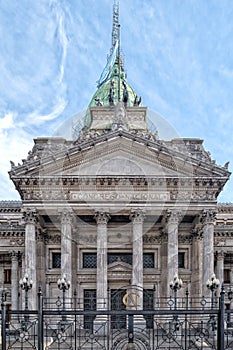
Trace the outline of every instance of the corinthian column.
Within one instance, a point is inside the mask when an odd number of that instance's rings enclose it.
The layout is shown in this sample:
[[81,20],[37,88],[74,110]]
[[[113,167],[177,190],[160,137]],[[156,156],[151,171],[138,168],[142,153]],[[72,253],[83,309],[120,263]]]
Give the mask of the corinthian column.
[[137,309],[142,310],[143,308],[143,295],[142,291],[143,285],[143,228],[144,214],[142,210],[141,209],[137,209],[137,210],[131,212],[131,218],[133,226],[133,238],[132,236],[133,242],[133,256],[132,279],[132,286],[134,286],[139,287],[138,294],[138,302]]
[[211,292],[207,289],[206,284],[207,280],[209,279],[214,272],[214,226],[216,213],[212,210],[204,210],[202,213],[201,221],[203,225],[203,270],[202,277],[203,291],[203,295],[207,295]]
[[13,251],[12,253],[11,251],[11,258],[12,264],[11,271],[11,305],[13,310],[17,310],[19,307],[18,301],[19,289],[19,285],[18,266],[19,268],[18,259],[18,253]]
[[97,273],[96,277],[97,291],[97,309],[107,309],[107,299],[108,295],[107,286],[107,224],[110,217],[108,213],[102,212],[96,212],[95,217],[97,224]]
[[24,273],[28,273],[29,279],[32,279],[33,283],[32,289],[28,292],[28,305],[29,309],[36,309],[37,299],[37,266],[36,255],[37,257],[36,250],[36,229],[37,215],[35,210],[28,209],[24,211],[23,216],[25,223],[25,252],[24,269]]
[[71,283],[70,287],[68,291],[65,292],[69,299],[72,295],[72,222],[73,216],[71,212],[67,210],[65,210],[61,212],[61,276],[65,275],[67,280],[71,282]]
[[169,283],[173,280],[175,272],[176,273],[178,273],[178,228],[181,217],[181,213],[177,211],[168,211],[167,213],[166,220],[166,224],[167,240],[168,238],[167,245],[167,295],[168,297],[171,293]]

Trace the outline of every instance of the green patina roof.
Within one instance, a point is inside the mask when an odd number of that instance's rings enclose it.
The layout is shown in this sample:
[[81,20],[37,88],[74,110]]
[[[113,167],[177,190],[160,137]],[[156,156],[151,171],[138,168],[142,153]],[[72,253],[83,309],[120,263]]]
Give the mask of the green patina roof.
[[[99,105],[97,103],[98,100],[102,106],[109,106],[110,104],[109,100],[110,88],[113,81],[114,83],[114,101],[113,105],[117,104],[119,100],[122,101],[123,97],[123,92],[124,88],[123,84],[124,82],[127,89],[128,97],[127,106],[134,106],[135,98],[138,96],[131,86],[127,83],[126,79],[126,75],[122,67],[121,68],[120,76],[119,73],[118,57],[112,69],[111,75],[108,80],[101,84],[97,90],[94,94],[91,100],[87,109],[84,124],[87,127],[89,127],[91,122],[90,107]],[[118,83],[120,77],[120,98],[118,98]]]
[[[112,46],[110,51],[110,55],[108,56],[107,63],[102,73],[98,82],[98,88],[93,96],[87,109],[86,114],[84,121],[84,127],[89,128],[91,123],[90,107],[99,105],[104,106],[112,106],[116,105],[119,101],[123,101],[126,106],[130,106],[139,105],[140,103],[138,96],[131,86],[127,83],[120,52],[120,36],[119,13],[119,5],[118,1],[114,1],[113,10],[113,16],[112,39]],[[111,89],[115,93],[112,95],[113,99],[110,104],[109,98]],[[124,96],[124,91],[127,91],[127,102],[125,101]],[[112,89],[113,84],[114,88]]]

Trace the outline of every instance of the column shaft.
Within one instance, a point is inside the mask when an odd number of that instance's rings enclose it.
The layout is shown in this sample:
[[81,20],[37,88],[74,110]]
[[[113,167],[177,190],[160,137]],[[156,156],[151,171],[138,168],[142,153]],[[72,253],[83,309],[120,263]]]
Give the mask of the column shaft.
[[66,277],[71,283],[69,290],[65,292],[67,296],[69,299],[72,295],[72,241],[72,213],[69,211],[63,211],[61,214],[61,275],[65,275]]
[[12,261],[11,280],[11,304],[12,310],[17,310],[19,307],[18,298],[19,300],[19,285],[18,266],[19,268],[18,259],[18,253],[14,252],[12,252],[11,255]]
[[220,286],[221,286],[223,282],[224,284],[224,252],[219,251],[218,253],[217,251],[217,261],[216,272],[216,276],[219,280],[220,282]]
[[36,309],[37,299],[37,266],[36,255],[37,257],[36,250],[36,223],[37,219],[36,212],[29,209],[24,212],[25,228],[25,264],[24,269],[26,274],[27,273],[29,277],[33,281],[33,285],[32,289],[28,293],[28,305],[29,309]]
[[215,212],[211,210],[205,210],[207,211],[203,211],[202,215],[203,231],[203,272],[202,276],[203,292],[204,295],[208,295],[211,293],[210,292],[206,286],[206,282],[211,276],[214,272],[214,228]]
[[178,273],[178,227],[181,214],[179,212],[175,211],[169,211],[167,215],[167,223],[166,227],[168,239],[167,248],[168,246],[167,257],[167,295],[168,297],[171,293],[169,283],[173,280],[175,272],[176,273]]
[[97,309],[106,309],[108,304],[107,301],[108,294],[107,275],[107,223],[110,217],[107,213],[97,212],[95,217],[97,224],[97,273],[96,277],[97,293]]
[[141,209],[133,211],[132,210],[131,217],[133,225],[133,256],[132,279],[132,286],[134,286],[139,287],[138,292],[138,302],[137,309],[143,309],[143,254],[143,225],[144,215]]

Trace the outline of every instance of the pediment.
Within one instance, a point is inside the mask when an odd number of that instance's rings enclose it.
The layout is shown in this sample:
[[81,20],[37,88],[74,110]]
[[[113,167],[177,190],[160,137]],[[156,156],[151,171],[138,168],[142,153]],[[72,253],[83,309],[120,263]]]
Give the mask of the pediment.
[[[206,156],[206,152],[201,149],[200,140],[195,143],[201,150],[198,154],[198,158],[195,159],[195,151],[193,155],[186,147],[180,146],[182,142],[172,141],[169,143],[150,141],[145,138],[133,135],[126,132],[118,132],[103,136],[81,143],[73,143],[63,140],[51,150],[47,151],[42,151],[39,155],[33,150],[28,158],[23,165],[17,167],[13,166],[10,175],[35,177],[47,176],[52,177],[63,176],[61,177],[110,176],[166,177],[170,178],[183,176],[188,177],[208,177],[221,176],[229,177],[229,172],[225,169],[214,164],[210,157]],[[42,149],[43,145],[39,144]]]
[[118,261],[110,264],[109,263],[108,270],[110,272],[127,272],[127,271],[131,272],[132,270],[132,266],[124,262],[120,261],[118,263]]

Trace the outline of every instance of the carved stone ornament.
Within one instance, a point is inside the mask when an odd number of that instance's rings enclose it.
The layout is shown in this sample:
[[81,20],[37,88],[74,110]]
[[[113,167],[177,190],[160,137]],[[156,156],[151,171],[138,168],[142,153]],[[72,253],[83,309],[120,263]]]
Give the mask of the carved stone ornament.
[[217,251],[216,253],[216,257],[218,261],[224,260],[225,254],[223,251]]
[[203,210],[203,211],[201,215],[201,221],[204,225],[207,224],[214,224],[215,222],[216,215],[216,211],[214,210]]
[[96,212],[94,217],[98,225],[99,224],[107,224],[110,218],[110,215],[108,213],[104,212],[98,212],[100,211]]
[[182,214],[181,211],[173,210],[168,209],[166,213],[165,219],[167,224],[176,224],[178,225],[182,218]]
[[143,234],[143,243],[146,244],[161,244],[162,240],[161,235],[157,236],[145,234],[144,236]]
[[24,220],[26,224],[36,224],[38,219],[36,210],[34,209],[29,209],[29,208],[23,211],[23,220]]
[[112,128],[113,130],[118,129],[128,130],[128,124],[127,113],[123,102],[119,102],[116,106],[115,109],[115,113]]
[[68,210],[64,209],[66,210],[64,210],[60,212],[61,216],[61,224],[72,224],[73,216],[72,212]]
[[142,209],[139,208],[134,210],[133,209],[131,210],[130,219],[132,220],[133,224],[140,224],[138,223],[142,224],[144,220],[145,216],[145,215]]

